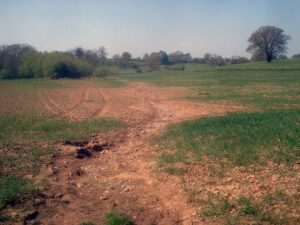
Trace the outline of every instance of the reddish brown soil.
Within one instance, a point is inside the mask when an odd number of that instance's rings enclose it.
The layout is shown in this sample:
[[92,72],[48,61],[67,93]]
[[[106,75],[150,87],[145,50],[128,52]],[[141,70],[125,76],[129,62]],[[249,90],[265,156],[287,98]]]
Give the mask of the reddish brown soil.
[[114,210],[131,216],[137,224],[182,224],[186,225],[195,224],[205,224],[197,214],[197,210],[187,203],[186,193],[183,189],[180,178],[159,173],[156,169],[157,155],[157,146],[151,140],[153,136],[159,134],[168,124],[192,118],[211,115],[218,115],[242,109],[238,107],[188,101],[186,96],[191,94],[187,90],[179,88],[163,88],[139,83],[135,83],[123,88],[105,88],[94,86],[88,86],[78,90],[57,90],[56,92],[40,93],[40,97],[46,109],[57,115],[76,120],[109,117],[120,119],[128,124],[129,128],[118,133],[105,135],[95,135],[89,140],[89,144],[107,142],[113,145],[106,150],[93,154],[90,158],[78,159],[73,156],[76,147],[62,144],[58,144],[59,152],[52,164],[44,172],[49,180],[49,185],[43,190],[47,198],[46,203],[39,208],[38,220],[45,224],[56,224],[76,225],[88,221],[92,221],[96,224],[103,224],[105,212]]

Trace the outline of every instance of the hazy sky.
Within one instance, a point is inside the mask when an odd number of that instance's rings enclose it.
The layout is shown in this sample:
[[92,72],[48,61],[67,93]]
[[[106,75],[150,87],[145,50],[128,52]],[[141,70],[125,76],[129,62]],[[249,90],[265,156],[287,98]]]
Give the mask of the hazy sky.
[[223,56],[246,55],[247,41],[250,34],[260,26],[265,25],[274,25],[283,29],[293,38],[289,45],[289,55],[300,53],[300,0],[0,0],[0,44],[25,43],[31,44],[39,50],[66,50],[78,46],[94,49],[104,45],[111,55],[125,51],[129,51],[135,56],[141,56],[146,52],[164,50],[169,53],[178,50],[189,52],[194,56],[202,56],[207,52],[219,54]]

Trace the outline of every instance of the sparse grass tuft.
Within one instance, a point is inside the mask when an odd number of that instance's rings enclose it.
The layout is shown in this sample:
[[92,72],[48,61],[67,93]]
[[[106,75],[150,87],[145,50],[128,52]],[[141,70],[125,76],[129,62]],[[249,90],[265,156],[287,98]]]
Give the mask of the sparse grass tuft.
[[234,208],[235,206],[234,204],[230,203],[227,199],[222,197],[222,196],[211,193],[209,193],[208,197],[205,201],[204,199],[205,208],[203,209],[201,214],[206,217],[212,217],[224,215],[230,212],[230,210]]
[[[219,224],[233,225],[246,224],[267,224],[278,225],[295,224],[296,220],[292,219],[287,219],[287,217],[278,213],[274,213],[267,207],[262,203],[254,203],[249,199],[243,196],[241,196],[237,199],[229,201],[227,198],[215,194],[209,193],[208,198],[202,202],[202,210],[201,215],[206,217],[209,219],[219,219]],[[290,221],[295,221],[291,223]]]
[[9,204],[13,205],[18,202],[18,201],[21,196],[29,191],[28,184],[25,180],[16,176],[12,175],[6,175],[8,176],[1,175],[0,180],[0,209],[4,208],[7,204]]
[[249,199],[243,196],[239,196],[241,197],[238,200],[239,205],[241,205],[241,207],[239,209],[239,213],[243,215],[256,216],[258,215],[259,211],[257,207],[253,205]]
[[172,164],[176,163],[185,162],[187,157],[186,156],[185,154],[181,154],[183,153],[179,151],[177,151],[173,153],[163,153],[160,158],[161,165],[162,164],[166,163],[168,164]]
[[134,225],[134,222],[130,221],[132,220],[126,216],[116,213],[112,212],[111,212],[107,213],[106,213],[105,217],[105,221],[104,225]]
[[79,225],[96,225],[92,222],[84,222],[86,223],[82,223]]
[[182,175],[186,173],[186,169],[182,168],[172,167],[166,167],[165,169],[165,173],[166,172],[171,175]]

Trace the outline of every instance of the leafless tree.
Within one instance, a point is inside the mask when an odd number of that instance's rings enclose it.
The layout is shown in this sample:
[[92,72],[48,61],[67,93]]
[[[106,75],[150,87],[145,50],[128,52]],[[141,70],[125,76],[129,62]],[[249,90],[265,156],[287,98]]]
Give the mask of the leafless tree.
[[214,66],[221,66],[225,65],[225,61],[221,56],[214,54],[206,53],[204,56],[204,62],[209,65]]
[[184,53],[180,51],[177,51],[168,55],[168,60],[169,58],[170,63],[174,64],[181,63],[187,63],[192,61],[192,58],[190,53],[188,53],[184,54]]
[[263,55],[268,63],[269,62],[270,62],[279,55],[287,52],[287,42],[292,38],[284,33],[284,30],[281,29],[273,26],[263,26],[253,33],[248,40],[250,44],[248,48],[246,50],[254,55]]
[[119,54],[115,54],[114,56],[113,54],[112,61],[113,59],[113,64],[117,65],[118,64],[120,59],[120,55]]
[[77,47],[72,51],[75,56],[79,58],[83,58],[85,54],[85,50],[81,47]]
[[119,66],[125,68],[129,67],[130,63],[130,61],[132,58],[131,54],[128,52],[123,52],[119,60]]
[[235,64],[248,63],[249,61],[249,59],[245,57],[237,56],[233,56],[229,59],[229,63],[231,64]]
[[93,65],[97,65],[99,61],[99,60],[95,51],[89,50],[88,49],[85,53],[85,60],[89,62],[89,63]]
[[97,53],[98,59],[99,57],[99,61],[102,65],[103,64],[105,63],[107,59],[107,55],[108,53],[106,52],[106,48],[102,46],[98,49]]
[[159,66],[161,62],[160,54],[155,52],[154,52],[150,54],[147,60],[147,64],[148,64],[149,71],[154,71],[159,69]]

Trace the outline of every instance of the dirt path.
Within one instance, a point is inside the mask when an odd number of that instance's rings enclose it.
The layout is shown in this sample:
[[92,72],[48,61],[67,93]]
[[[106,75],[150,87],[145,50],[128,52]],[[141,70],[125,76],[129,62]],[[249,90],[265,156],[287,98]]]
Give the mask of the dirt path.
[[[195,209],[187,203],[185,193],[178,178],[160,173],[156,170],[156,162],[158,154],[157,146],[151,139],[165,128],[168,124],[192,118],[210,115],[216,115],[239,109],[233,106],[223,106],[205,103],[197,103],[186,100],[185,96],[190,95],[187,90],[179,88],[161,88],[135,82],[128,87],[115,89],[111,88],[88,87],[82,90],[72,93],[64,99],[59,99],[52,96],[43,99],[46,108],[52,112],[56,112],[71,119],[83,119],[101,117],[112,117],[126,121],[130,125],[127,130],[109,136],[95,135],[84,145],[107,142],[112,145],[105,150],[95,154],[91,157],[82,159],[74,158],[74,152],[77,146],[59,145],[60,152],[51,166],[47,169],[52,188],[45,191],[47,198],[46,204],[41,206],[38,219],[44,224],[62,224],[75,225],[92,220],[96,224],[102,224],[105,212],[114,210],[130,215],[137,224],[181,224],[185,225],[204,224],[196,214]],[[53,96],[62,96],[60,92]]]

